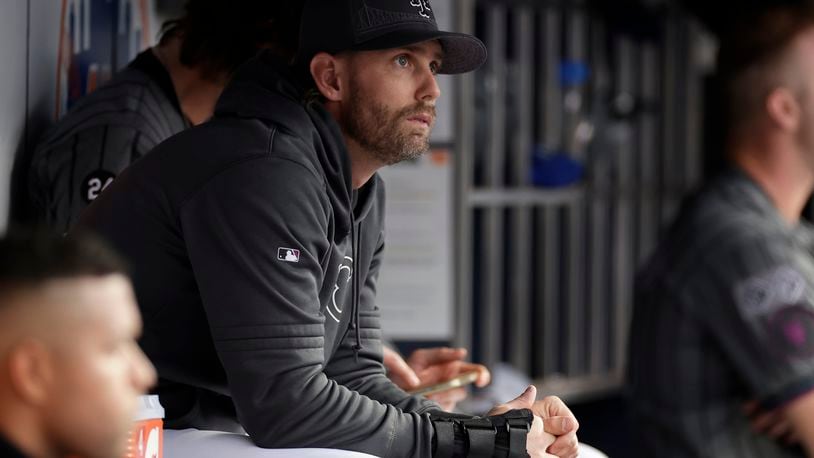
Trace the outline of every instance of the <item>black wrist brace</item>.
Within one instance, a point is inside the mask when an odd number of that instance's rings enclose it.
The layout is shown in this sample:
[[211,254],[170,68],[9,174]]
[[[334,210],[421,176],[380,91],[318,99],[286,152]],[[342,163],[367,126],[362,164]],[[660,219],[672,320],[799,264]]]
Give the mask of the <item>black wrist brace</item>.
[[431,415],[435,429],[434,446],[434,458],[456,458],[463,457],[486,458],[514,458],[527,457],[526,448],[526,438],[533,419],[533,414],[528,408],[509,411],[501,415],[485,417],[439,416]]

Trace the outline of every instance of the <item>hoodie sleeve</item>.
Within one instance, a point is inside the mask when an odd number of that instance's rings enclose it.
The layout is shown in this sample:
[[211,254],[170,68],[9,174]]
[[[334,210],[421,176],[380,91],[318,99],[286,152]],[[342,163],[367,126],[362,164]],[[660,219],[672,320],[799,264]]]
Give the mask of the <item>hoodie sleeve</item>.
[[[320,447],[353,450],[381,456],[428,456],[432,454],[433,424],[428,415],[404,412],[396,407],[377,402],[328,378],[324,371],[324,317],[320,312],[319,283],[323,275],[320,261],[329,249],[327,237],[329,211],[321,181],[303,165],[288,160],[263,156],[231,167],[213,178],[181,207],[179,215],[186,245],[216,349],[225,371],[240,422],[258,446],[272,448],[299,447]],[[278,261],[279,247],[301,249],[298,263]]]
[[433,410],[441,411],[439,405],[425,398],[407,394],[386,377],[383,362],[383,347],[379,308],[375,305],[376,285],[384,247],[384,234],[380,233],[375,252],[366,278],[362,287],[360,300],[359,329],[362,347],[356,355],[353,349],[356,337],[353,330],[348,333],[328,364],[325,371],[328,376],[340,384],[380,402],[396,406],[406,412],[416,412],[421,413]]

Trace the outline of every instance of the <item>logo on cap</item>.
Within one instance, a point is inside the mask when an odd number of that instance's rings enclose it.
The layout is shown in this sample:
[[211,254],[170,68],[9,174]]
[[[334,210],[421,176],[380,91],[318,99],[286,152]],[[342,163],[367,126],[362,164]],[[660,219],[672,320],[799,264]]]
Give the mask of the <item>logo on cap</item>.
[[300,256],[300,251],[296,249],[291,248],[279,247],[278,252],[277,259],[281,261],[287,262],[291,262],[295,263],[299,262]]
[[422,17],[430,19],[430,16],[424,11],[432,11],[429,5],[428,0],[411,0],[409,4],[419,9],[419,13]]

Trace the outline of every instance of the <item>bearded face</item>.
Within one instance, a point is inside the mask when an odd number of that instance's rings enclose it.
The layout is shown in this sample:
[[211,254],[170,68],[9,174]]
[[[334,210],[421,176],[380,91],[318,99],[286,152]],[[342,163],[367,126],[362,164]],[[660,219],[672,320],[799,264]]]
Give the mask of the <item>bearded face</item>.
[[429,151],[429,136],[435,120],[435,108],[433,104],[418,102],[411,105],[400,107],[389,106],[384,100],[378,100],[371,93],[367,93],[361,85],[351,83],[349,103],[343,105],[342,116],[343,129],[348,136],[371,154],[373,159],[385,165],[391,165],[402,161],[414,159]]

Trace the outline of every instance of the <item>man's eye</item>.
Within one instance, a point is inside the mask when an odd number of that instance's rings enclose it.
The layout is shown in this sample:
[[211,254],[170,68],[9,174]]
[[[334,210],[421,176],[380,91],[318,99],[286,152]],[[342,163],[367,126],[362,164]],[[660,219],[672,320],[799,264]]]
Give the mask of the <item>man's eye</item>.
[[396,58],[396,63],[401,67],[405,67],[408,65],[409,61],[407,57],[403,55],[401,55]]
[[433,62],[430,65],[430,69],[433,74],[437,74],[440,67],[439,63]]

